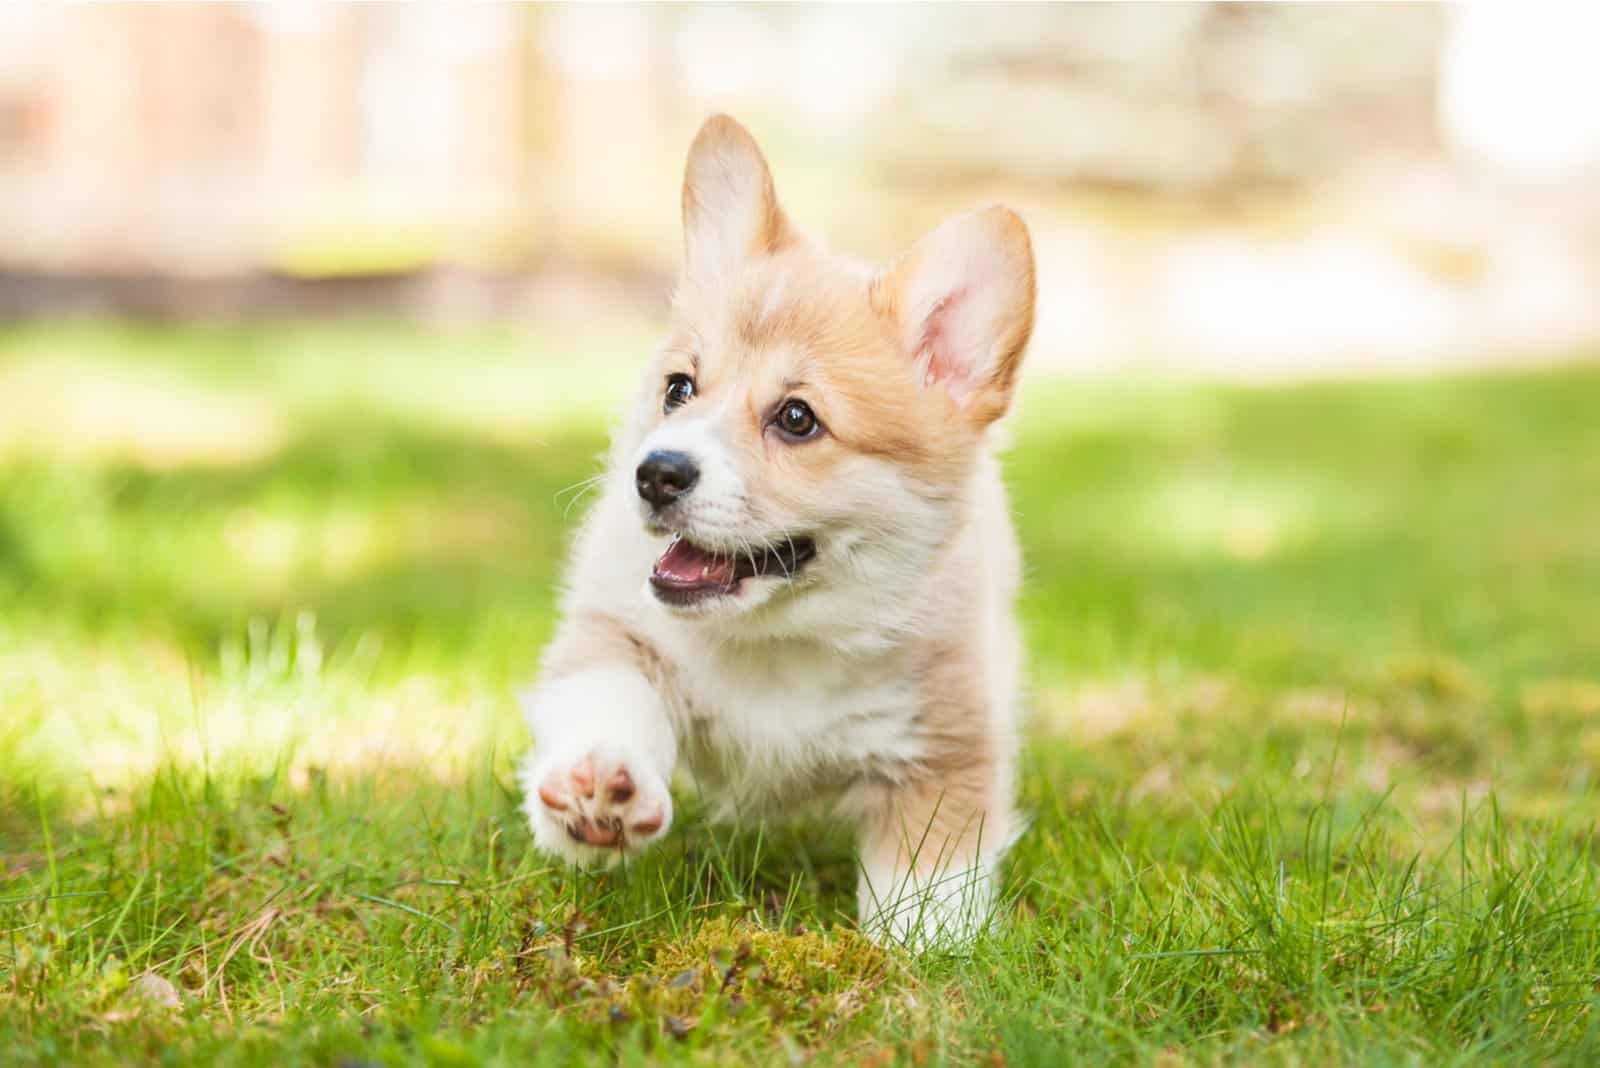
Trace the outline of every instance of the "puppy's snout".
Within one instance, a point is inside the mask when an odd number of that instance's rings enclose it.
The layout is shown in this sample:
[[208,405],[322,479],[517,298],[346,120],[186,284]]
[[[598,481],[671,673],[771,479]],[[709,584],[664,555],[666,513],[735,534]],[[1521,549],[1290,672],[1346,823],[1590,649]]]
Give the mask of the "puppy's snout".
[[657,450],[649,453],[636,469],[636,487],[640,497],[657,510],[664,508],[688,492],[696,483],[700,474],[699,467],[691,456],[681,452]]

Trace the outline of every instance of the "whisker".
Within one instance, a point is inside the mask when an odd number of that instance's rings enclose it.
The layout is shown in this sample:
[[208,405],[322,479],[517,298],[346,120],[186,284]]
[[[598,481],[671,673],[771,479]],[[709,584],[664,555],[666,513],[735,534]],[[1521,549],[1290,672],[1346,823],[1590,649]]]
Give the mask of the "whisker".
[[[787,580],[792,580],[793,575],[787,562],[782,554],[779,554],[779,561],[783,568]],[[789,552],[792,556],[796,551],[794,542],[792,536],[786,535],[785,538]]]
[[569,493],[576,492],[581,493],[585,490],[602,481],[605,477],[605,472],[601,472],[573,483],[556,491],[552,498],[555,503],[559,503],[562,496]]
[[568,493],[572,494],[562,511],[563,522],[569,517],[572,509],[600,484],[604,481],[606,474],[602,473],[573,484],[557,492],[552,501],[559,506],[561,496]]
[[744,553],[750,561],[752,573],[758,573],[759,569],[754,554],[754,549],[750,542],[743,538],[738,539],[744,548]]

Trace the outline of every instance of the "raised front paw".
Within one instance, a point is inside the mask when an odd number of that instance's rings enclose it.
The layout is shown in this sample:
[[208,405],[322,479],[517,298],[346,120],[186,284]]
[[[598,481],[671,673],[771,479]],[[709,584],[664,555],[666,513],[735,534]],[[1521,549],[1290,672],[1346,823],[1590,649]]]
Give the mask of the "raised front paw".
[[576,758],[534,759],[524,773],[525,809],[531,821],[536,843],[545,850],[575,862],[593,866],[609,866],[649,845],[665,833],[671,818],[671,798],[665,781],[644,762],[618,749],[597,748]]

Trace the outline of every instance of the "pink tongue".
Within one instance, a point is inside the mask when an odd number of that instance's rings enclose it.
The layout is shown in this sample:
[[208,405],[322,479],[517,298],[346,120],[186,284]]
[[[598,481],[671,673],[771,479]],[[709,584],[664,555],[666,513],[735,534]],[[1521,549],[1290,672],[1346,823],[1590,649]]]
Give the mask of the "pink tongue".
[[654,564],[654,577],[679,586],[731,586],[735,579],[734,562],[729,558],[716,556],[680,538],[674,541]]

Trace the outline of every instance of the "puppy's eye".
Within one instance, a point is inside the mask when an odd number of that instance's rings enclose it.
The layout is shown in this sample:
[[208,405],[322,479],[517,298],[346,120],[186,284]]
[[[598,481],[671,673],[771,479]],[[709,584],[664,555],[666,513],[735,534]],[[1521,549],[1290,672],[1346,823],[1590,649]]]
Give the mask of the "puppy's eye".
[[797,439],[810,438],[817,430],[819,425],[813,410],[804,402],[793,398],[784,402],[777,411],[774,421],[779,430],[786,436]]
[[694,396],[695,388],[693,379],[685,374],[677,373],[667,376],[663,406],[664,412],[669,412],[685,404]]

